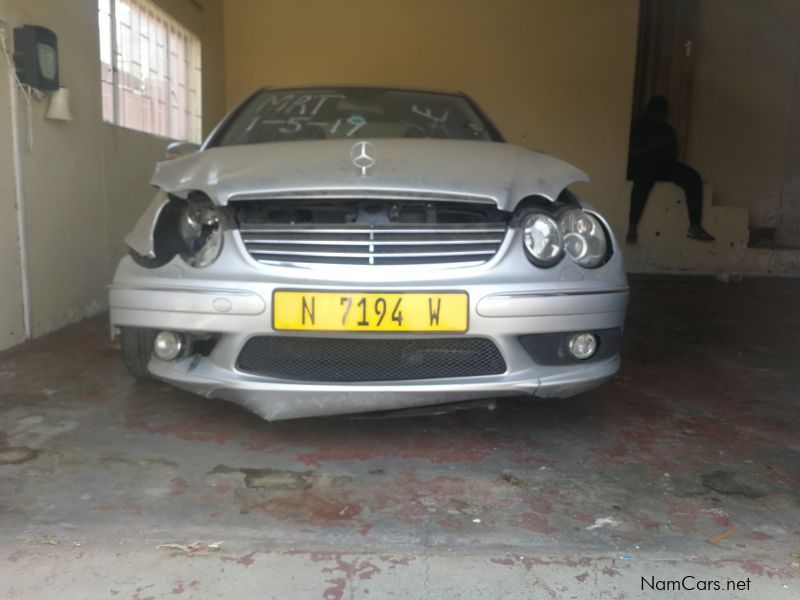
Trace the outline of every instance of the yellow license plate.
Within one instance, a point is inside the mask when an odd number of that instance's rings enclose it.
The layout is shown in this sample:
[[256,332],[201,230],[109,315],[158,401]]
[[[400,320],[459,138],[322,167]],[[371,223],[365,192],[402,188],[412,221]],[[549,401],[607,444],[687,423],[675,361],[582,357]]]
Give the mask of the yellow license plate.
[[320,292],[312,291],[275,291],[273,295],[273,329],[278,330],[401,332],[466,332],[468,325],[468,295],[463,292],[432,293],[428,292],[396,293]]

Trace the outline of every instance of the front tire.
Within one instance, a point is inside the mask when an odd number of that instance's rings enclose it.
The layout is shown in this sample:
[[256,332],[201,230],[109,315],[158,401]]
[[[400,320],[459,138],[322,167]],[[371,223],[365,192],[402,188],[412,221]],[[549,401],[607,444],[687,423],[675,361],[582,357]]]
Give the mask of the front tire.
[[150,360],[156,331],[148,329],[140,328],[122,327],[120,337],[123,361],[129,373],[135,378],[139,380],[154,380],[147,367]]

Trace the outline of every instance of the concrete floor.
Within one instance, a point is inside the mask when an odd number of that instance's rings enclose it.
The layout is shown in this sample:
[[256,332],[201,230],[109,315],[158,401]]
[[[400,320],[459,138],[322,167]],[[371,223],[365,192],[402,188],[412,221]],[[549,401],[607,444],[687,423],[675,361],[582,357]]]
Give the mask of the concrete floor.
[[0,356],[0,598],[323,598],[602,598],[683,597],[647,587],[676,589],[668,580],[732,582],[750,590],[714,592],[717,598],[797,598],[800,594],[800,333],[800,280],[747,279],[739,284],[687,277],[636,277],[634,281],[621,373],[604,387],[567,401],[504,401],[494,410],[464,411],[443,416],[385,419],[330,418],[269,424],[235,406],[189,395],[160,384],[139,385],[128,377],[109,342],[104,318],[92,319]]

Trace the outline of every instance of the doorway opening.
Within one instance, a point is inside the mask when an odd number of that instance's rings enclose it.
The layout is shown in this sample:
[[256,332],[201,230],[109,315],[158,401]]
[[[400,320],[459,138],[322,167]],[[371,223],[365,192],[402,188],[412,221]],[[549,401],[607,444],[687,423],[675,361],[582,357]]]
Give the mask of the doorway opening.
[[670,105],[670,121],[675,131],[679,147],[680,159],[685,159],[689,125],[692,76],[693,71],[692,50],[693,27],[695,20],[696,3],[692,0],[640,0],[640,6],[632,120],[640,118],[650,98],[656,95],[664,96]]

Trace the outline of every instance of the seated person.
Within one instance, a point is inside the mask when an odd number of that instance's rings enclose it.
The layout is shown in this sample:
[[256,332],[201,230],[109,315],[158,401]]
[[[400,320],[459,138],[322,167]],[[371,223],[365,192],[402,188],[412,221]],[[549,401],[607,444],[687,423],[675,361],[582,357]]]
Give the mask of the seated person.
[[627,243],[636,243],[638,238],[637,227],[650,192],[656,181],[669,181],[679,186],[685,193],[689,219],[688,238],[704,241],[714,241],[714,237],[704,230],[701,224],[702,212],[702,181],[698,172],[677,160],[678,148],[674,129],[667,123],[668,101],[662,96],[655,96],[649,100],[644,117],[634,122],[631,129],[628,169],[628,178],[633,181],[629,219],[629,227],[626,239]]

